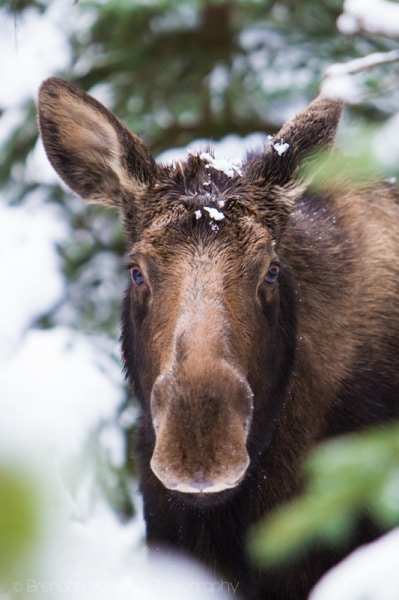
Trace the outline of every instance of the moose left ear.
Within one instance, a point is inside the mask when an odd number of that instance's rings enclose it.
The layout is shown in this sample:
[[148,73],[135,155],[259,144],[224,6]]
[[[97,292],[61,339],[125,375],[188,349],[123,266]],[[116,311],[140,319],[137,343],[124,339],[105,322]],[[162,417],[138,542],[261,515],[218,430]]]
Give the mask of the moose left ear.
[[50,78],[43,83],[40,89],[38,106],[39,124],[45,150],[51,163],[64,182],[78,195],[88,202],[117,207],[124,210],[131,201],[144,193],[151,181],[155,168],[155,164],[149,150],[142,140],[130,132],[127,127],[99,102],[76,87],[58,78]]
[[252,162],[250,171],[256,172],[257,179],[263,179],[264,183],[273,186],[284,186],[294,179],[300,169],[318,153],[331,147],[334,141],[342,110],[342,103],[328,98],[321,94],[300,113],[282,127],[280,131],[272,138],[263,156],[256,159]]

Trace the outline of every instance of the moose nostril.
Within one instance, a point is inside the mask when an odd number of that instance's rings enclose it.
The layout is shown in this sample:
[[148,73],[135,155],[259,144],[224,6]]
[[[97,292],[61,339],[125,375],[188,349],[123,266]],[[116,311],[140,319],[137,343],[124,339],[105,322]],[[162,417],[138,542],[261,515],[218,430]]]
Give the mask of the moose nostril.
[[200,492],[204,492],[205,490],[210,489],[214,486],[214,482],[210,479],[205,479],[204,477],[200,476],[199,476],[189,482],[189,485]]

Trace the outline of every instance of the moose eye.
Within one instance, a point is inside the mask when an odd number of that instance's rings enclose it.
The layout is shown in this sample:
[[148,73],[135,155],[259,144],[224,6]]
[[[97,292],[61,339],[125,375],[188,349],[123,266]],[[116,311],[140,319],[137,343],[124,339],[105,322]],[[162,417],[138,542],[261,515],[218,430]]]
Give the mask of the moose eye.
[[277,281],[279,273],[279,267],[276,265],[272,265],[267,272],[265,278],[265,282],[268,284],[273,284]]
[[141,286],[144,282],[144,276],[140,268],[135,266],[130,269],[131,278],[133,282],[136,286]]

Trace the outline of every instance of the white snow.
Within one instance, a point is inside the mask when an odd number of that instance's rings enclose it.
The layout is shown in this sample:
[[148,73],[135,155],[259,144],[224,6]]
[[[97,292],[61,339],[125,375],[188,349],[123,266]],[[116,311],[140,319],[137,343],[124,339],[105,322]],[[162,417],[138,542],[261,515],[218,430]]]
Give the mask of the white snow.
[[[345,0],[342,13],[337,20],[337,26],[344,35],[353,35],[359,32],[364,32],[368,34],[381,34],[390,37],[399,37],[399,4],[386,0]],[[362,92],[355,79],[350,75],[384,64],[399,60],[399,50],[393,50],[389,52],[374,53],[340,64],[334,64],[327,68],[321,88],[322,93],[330,98],[350,104],[356,104],[362,100]]]
[[216,158],[208,152],[201,152],[200,157],[203,161],[207,163],[207,168],[211,167],[218,171],[225,173],[228,177],[232,177],[236,175],[242,175],[242,160],[239,158]]
[[[199,154],[203,154],[207,156],[211,162],[215,161],[219,165],[218,170],[220,170],[220,166],[225,160],[227,163],[227,171],[234,174],[234,167],[239,170],[242,160],[249,151],[259,148],[264,148],[266,144],[266,135],[263,133],[254,133],[243,138],[237,135],[231,134],[226,136],[219,141],[212,143],[212,152],[215,158],[209,153],[203,151],[204,148],[209,147],[209,140],[203,139],[194,140],[187,146],[169,149],[158,156],[157,162],[168,164],[180,161],[186,159],[188,154],[194,155]],[[228,163],[233,162],[233,167]]]
[[399,59],[399,50],[394,50],[389,52],[384,52],[372,53],[364,57],[352,60],[346,63],[340,63],[334,64],[327,68],[325,72],[325,77],[333,77],[352,74],[364,70],[380,65],[398,61]]
[[356,73],[385,64],[398,61],[399,59],[399,50],[395,50],[388,52],[373,53],[361,58],[354,59],[345,63],[337,63],[328,67],[325,72],[321,88],[322,93],[332,99],[341,101],[347,104],[355,104],[361,101],[361,93],[355,81],[351,76]]
[[213,207],[204,207],[204,210],[207,211],[211,219],[215,221],[220,221],[224,219],[225,217],[225,215],[217,209]]
[[386,0],[345,0],[343,8],[343,14],[338,18],[337,25],[342,34],[353,35],[358,32],[362,31],[373,34],[382,34],[391,37],[399,37],[399,3]]
[[208,78],[209,84],[211,108],[215,112],[223,111],[225,103],[225,92],[228,87],[230,80],[230,73],[226,66],[218,63],[213,69]]
[[342,74],[338,73],[332,76],[326,76],[323,82],[322,81],[321,91],[325,96],[335,100],[343,102],[349,105],[358,103],[361,99],[361,92],[358,86],[352,77],[348,74]]
[[14,443],[23,448],[25,444],[37,448],[41,447],[60,460],[76,456],[83,450],[89,433],[95,430],[100,421],[112,420],[122,399],[121,384],[117,385],[118,377],[111,361],[104,352],[99,351],[96,340],[91,340],[76,332],[62,327],[57,327],[47,330],[30,329],[26,334],[22,344],[12,357],[3,362],[0,372],[0,387],[3,407],[14,422],[19,424],[18,428],[6,429],[1,437],[0,446],[5,443],[10,446]]
[[375,134],[373,142],[373,152],[378,162],[392,170],[396,169],[399,163],[399,112],[384,123]]
[[72,5],[62,0],[54,0],[46,12],[45,20],[36,10],[30,9],[17,16],[15,22],[12,15],[0,10],[0,55],[4,58],[0,63],[0,79],[3,83],[0,89],[0,107],[5,108],[11,108],[23,100],[36,97],[37,91],[41,81],[66,65],[69,60],[68,36],[70,21],[73,16],[74,11]]
[[202,215],[202,211],[199,209],[195,211],[195,215],[197,220],[201,219]]
[[288,142],[286,142],[280,141],[282,142],[278,142],[272,143],[272,147],[275,149],[279,156],[281,156],[289,149],[290,145]]
[[63,239],[66,234],[66,229],[57,218],[55,210],[41,206],[32,206],[28,204],[21,208],[9,208],[0,204],[0,277],[1,283],[0,306],[0,359],[4,359],[12,353],[21,340],[28,327],[39,315],[44,313],[60,300],[64,290],[64,281],[60,271],[59,259],[55,251],[55,242]]
[[357,550],[323,577],[315,587],[308,600],[397,600],[399,587],[399,570],[398,566],[399,554],[399,529],[396,529],[376,541]]
[[[52,501],[52,507],[46,511],[47,546],[39,549],[46,567],[54,580],[62,581],[63,574],[71,564],[62,562],[63,557],[77,555],[89,569],[98,560],[94,554],[84,554],[82,546],[83,537],[77,530],[99,536],[108,523],[114,523],[104,553],[104,560],[112,561],[111,546],[121,537],[123,530],[102,498],[93,503],[96,493],[95,468],[86,452],[89,439],[102,423],[115,422],[117,409],[123,398],[119,369],[109,357],[101,340],[92,340],[62,326],[42,331],[34,327],[34,322],[60,299],[65,288],[55,244],[62,242],[67,232],[56,211],[47,205],[22,206],[15,208],[2,206],[0,212],[0,271],[2,283],[0,298],[0,394],[2,409],[0,424],[0,454],[2,466],[29,472],[36,478],[37,484]],[[116,445],[123,443],[121,429],[117,435],[104,441],[113,452]],[[94,533],[99,524],[99,510],[103,515],[100,529]],[[77,474],[72,486],[70,477],[71,470]],[[125,553],[128,547],[126,543],[119,551]],[[131,534],[130,545],[136,538]],[[43,597],[40,593],[31,597]],[[82,524],[77,526],[76,519]]]
[[24,176],[26,181],[30,183],[36,183],[52,185],[56,184],[61,185],[65,190],[67,186],[62,182],[52,167],[46,155],[40,139],[38,138],[35,146],[28,156],[25,166],[25,171]]

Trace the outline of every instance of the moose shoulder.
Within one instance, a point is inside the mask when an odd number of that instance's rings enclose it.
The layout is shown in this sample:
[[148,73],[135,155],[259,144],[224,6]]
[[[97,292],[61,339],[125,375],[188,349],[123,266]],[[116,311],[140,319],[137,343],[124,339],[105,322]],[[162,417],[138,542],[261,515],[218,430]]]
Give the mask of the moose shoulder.
[[[281,572],[260,572],[248,562],[244,546],[248,529],[277,505],[292,497],[300,489],[300,465],[307,452],[320,440],[398,417],[399,409],[399,194],[392,185],[377,183],[372,186],[335,182],[317,192],[306,186],[299,173],[312,154],[332,145],[341,111],[341,104],[320,96],[279,132],[264,151],[252,155],[239,167],[235,162],[223,169],[209,152],[188,156],[186,161],[167,166],[155,163],[146,145],[96,100],[61,79],[51,78],[40,87],[39,120],[44,145],[51,163],[68,186],[84,200],[118,208],[123,216],[129,254],[131,281],[125,297],[122,320],[122,352],[127,377],[133,384],[142,409],[136,446],[149,544],[167,546],[187,552],[226,574],[246,599],[300,600],[326,569],[343,556],[313,551],[296,566]],[[372,539],[376,532],[364,525],[353,545]]]

